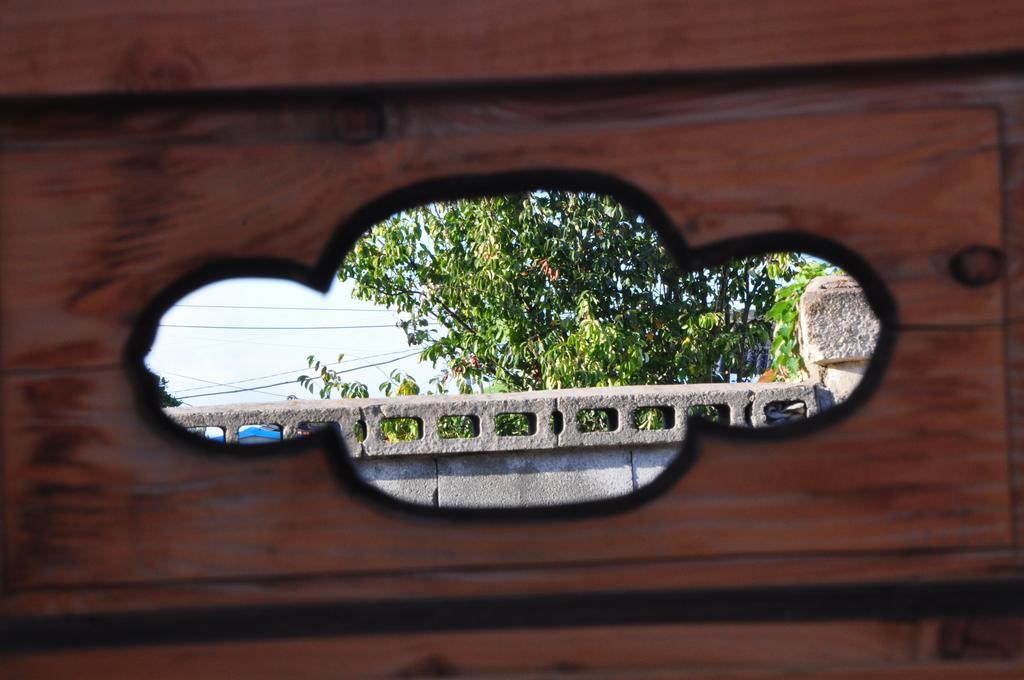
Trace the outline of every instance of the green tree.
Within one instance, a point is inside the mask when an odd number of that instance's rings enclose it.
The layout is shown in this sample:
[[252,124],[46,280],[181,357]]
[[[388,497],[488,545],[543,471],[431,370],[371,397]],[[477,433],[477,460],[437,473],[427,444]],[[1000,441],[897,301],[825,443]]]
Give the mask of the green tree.
[[[763,315],[774,303],[778,284],[794,274],[800,259],[784,253],[748,258],[683,276],[674,265],[654,229],[641,216],[608,196],[560,191],[537,191],[503,196],[440,202],[399,213],[379,224],[358,241],[338,272],[339,279],[353,282],[354,297],[399,310],[409,345],[423,347],[421,357],[439,370],[432,387],[439,393],[496,389],[512,391],[574,387],[721,381],[730,371],[746,377],[754,373],[748,350],[766,344],[773,328]],[[310,356],[315,375],[301,379],[311,392],[313,379],[321,379],[320,396],[366,396],[366,385],[350,382]],[[394,392],[400,394],[408,376],[397,376]]]
[[158,385],[161,407],[176,407],[181,405],[183,402],[171,394],[167,388],[168,382],[165,377],[159,377],[158,381]]
[[797,328],[799,319],[799,301],[809,283],[817,277],[844,273],[840,269],[820,261],[811,260],[799,262],[786,284],[775,289],[775,303],[764,315],[765,320],[774,323],[774,334],[771,347],[772,370],[779,379],[796,379],[805,367],[800,353]]

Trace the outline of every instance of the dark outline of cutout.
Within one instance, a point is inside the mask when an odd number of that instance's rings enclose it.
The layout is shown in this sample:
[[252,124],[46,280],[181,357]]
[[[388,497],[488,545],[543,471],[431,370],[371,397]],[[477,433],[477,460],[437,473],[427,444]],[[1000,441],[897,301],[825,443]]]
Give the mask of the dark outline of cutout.
[[[668,491],[696,464],[704,436],[761,443],[799,438],[839,421],[868,400],[883,378],[894,348],[898,326],[896,304],[882,281],[863,258],[832,240],[795,231],[782,231],[724,240],[698,249],[690,249],[667,213],[642,190],[610,175],[583,170],[539,170],[458,176],[428,180],[392,191],[368,202],[334,230],[313,268],[285,258],[233,258],[207,263],[162,289],[140,312],[124,348],[122,358],[141,418],[176,446],[215,457],[257,459],[302,454],[321,448],[339,485],[349,494],[384,509],[435,519],[497,522],[560,521],[621,513],[649,502]],[[143,363],[152,346],[160,319],[176,301],[206,285],[231,278],[277,278],[292,281],[324,294],[332,285],[338,267],[358,238],[373,226],[399,211],[432,202],[537,190],[541,188],[606,194],[640,214],[656,231],[678,267],[685,272],[716,265],[735,258],[779,251],[803,252],[819,257],[843,269],[859,282],[882,327],[874,355],[858,387],[846,402],[805,421],[758,430],[735,428],[699,418],[682,443],[679,454],[651,483],[625,496],[570,504],[519,508],[484,508],[462,509],[415,505],[390,496],[359,479],[342,439],[331,430],[318,431],[305,438],[256,447],[217,443],[196,437],[172,421],[160,410],[156,380]]]

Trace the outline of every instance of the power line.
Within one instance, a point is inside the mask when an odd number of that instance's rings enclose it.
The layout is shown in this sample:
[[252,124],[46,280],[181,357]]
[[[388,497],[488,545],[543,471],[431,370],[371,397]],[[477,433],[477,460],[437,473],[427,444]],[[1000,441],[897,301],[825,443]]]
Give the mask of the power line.
[[[168,371],[164,371],[157,369],[152,369],[162,375],[169,375],[184,379],[205,383],[209,385],[235,387],[239,386],[235,383],[227,383],[212,381],[206,379],[198,378]],[[263,391],[258,389],[253,389],[252,391],[284,399],[286,395]],[[174,396],[180,400],[179,393],[197,389],[205,389],[202,387],[192,388],[174,391]],[[192,395],[184,395],[190,399]]]
[[[234,380],[228,383],[211,383],[214,384],[221,384],[227,386],[236,386],[248,382],[276,377],[293,373],[312,370],[308,365],[307,367],[285,371],[249,378]],[[354,360],[362,361],[385,356],[389,356],[397,354],[406,353],[407,349],[392,351],[360,357],[356,357],[352,359],[324,364],[326,366],[331,366],[338,365],[342,363],[349,363]],[[194,387],[176,391],[176,396],[180,393],[202,389],[204,387]],[[190,378],[204,382],[213,382],[205,380],[194,378]],[[178,376],[187,378],[189,376]],[[172,373],[169,375],[176,375]]]
[[[223,338],[201,337],[198,338],[194,336],[186,338],[178,336],[162,339],[161,342],[169,342],[182,343],[188,346],[189,350],[193,350],[209,346],[209,343],[216,343],[237,344],[249,346],[267,346],[272,347],[295,348],[308,350],[313,349],[336,351],[338,345],[324,346],[304,344],[286,343],[269,343],[246,339],[242,340],[236,339],[232,340]],[[272,337],[277,334],[270,334],[265,336],[257,336],[260,337]],[[201,344],[198,345],[192,344],[198,340]]]
[[177,304],[172,307],[199,308],[230,309],[243,309],[295,311],[334,311],[357,312],[388,312],[395,313],[394,310],[377,308],[352,308],[300,307],[278,306],[263,306],[200,304]]
[[398,324],[349,325],[351,326],[239,326],[170,324],[165,324],[161,323],[160,327],[174,328],[219,329],[258,330],[330,330],[353,329],[382,328],[397,328]]
[[[229,383],[212,383],[215,384],[222,384],[226,386],[237,386],[249,382],[302,372],[314,370],[307,366],[306,368],[295,369],[256,377],[233,381]],[[407,350],[401,350],[398,352],[389,352],[360,358],[359,360],[376,358],[376,357],[393,355]],[[192,391],[203,389],[203,387],[193,387],[175,391],[175,396]],[[349,360],[345,362],[333,362],[321,365],[328,367],[350,362],[353,360]]]
[[[295,384],[294,380],[285,381],[256,387],[210,393],[188,395],[188,398],[193,399],[201,397],[216,396],[227,394],[233,394],[242,392],[255,391],[278,386]],[[419,350],[409,354],[377,363],[358,366],[335,372],[341,374],[392,363],[412,356],[419,353]],[[314,378],[315,381],[320,378]]]

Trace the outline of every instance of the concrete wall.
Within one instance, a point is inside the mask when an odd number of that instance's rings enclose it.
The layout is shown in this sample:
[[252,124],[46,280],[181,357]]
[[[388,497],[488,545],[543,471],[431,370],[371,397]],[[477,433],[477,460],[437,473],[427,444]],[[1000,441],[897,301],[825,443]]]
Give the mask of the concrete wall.
[[[597,388],[480,395],[425,396],[356,400],[296,400],[269,404],[165,409],[166,414],[184,427],[199,428],[213,426],[223,428],[227,443],[237,442],[239,427],[268,423],[280,427],[284,438],[302,437],[319,423],[336,427],[346,442],[360,476],[386,493],[411,503],[447,507],[515,507],[561,504],[626,495],[654,480],[679,452],[695,407],[715,406],[723,423],[738,427],[761,427],[810,417],[849,395],[863,374],[878,338],[879,325],[857,284],[849,277],[823,277],[810,283],[800,303],[801,353],[812,379],[803,383],[710,384]],[[420,424],[420,437],[414,441],[388,442],[380,425],[388,418],[415,418]],[[438,425],[442,417],[470,417],[476,425],[475,436],[461,439],[442,438]],[[499,414],[522,413],[535,425],[529,435],[501,436],[495,423]],[[612,426],[607,431],[583,432],[577,425],[577,414],[588,409],[605,411]],[[637,412],[651,407],[661,410],[666,427],[658,430],[639,429],[634,421]]]
[[650,482],[659,475],[680,450],[677,445],[669,447],[638,447],[634,449],[615,449],[599,448],[567,449],[555,452],[513,452],[435,457],[356,459],[356,467],[365,480],[393,496],[416,504],[446,507],[521,507],[564,504],[626,495]]
[[[427,396],[356,400],[295,400],[270,404],[164,409],[168,416],[186,428],[219,427],[225,431],[227,442],[237,441],[239,427],[258,424],[280,426],[285,438],[303,437],[315,424],[328,423],[338,428],[354,456],[356,468],[365,480],[393,496],[417,504],[450,507],[511,507],[560,504],[625,495],[652,481],[678,453],[691,421],[691,408],[715,406],[723,423],[740,427],[760,427],[813,416],[819,409],[819,395],[815,383],[790,384],[708,384],[577,389],[489,395]],[[380,430],[385,418],[416,418],[421,424],[421,437],[413,441],[389,442]],[[463,439],[441,438],[437,423],[445,416],[471,416],[479,424],[476,436]],[[500,436],[495,425],[497,416],[507,413],[524,413],[536,426],[531,435]],[[605,410],[612,425],[607,431],[585,432],[577,426],[577,414],[586,410]],[[667,427],[657,430],[639,429],[634,419],[639,410],[658,408]],[[365,440],[356,436],[357,429],[365,429]]]
[[845,400],[857,386],[869,363],[879,337],[880,323],[867,302],[862,290],[853,278],[848,276],[828,276],[817,278],[810,282],[800,301],[799,314],[799,338],[802,357],[811,380],[823,384],[838,403]]

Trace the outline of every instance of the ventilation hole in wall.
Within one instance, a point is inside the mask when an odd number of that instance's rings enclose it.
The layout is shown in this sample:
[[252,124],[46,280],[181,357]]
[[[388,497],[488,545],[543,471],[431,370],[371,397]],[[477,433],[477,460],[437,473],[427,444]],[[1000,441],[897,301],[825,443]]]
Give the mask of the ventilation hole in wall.
[[[336,267],[333,287],[325,294],[284,279],[230,279],[199,289],[166,308],[145,366],[157,376],[151,384],[169,419],[184,424],[235,425],[223,416],[251,410],[253,419],[276,421],[268,431],[241,438],[244,444],[272,444],[284,437],[306,438],[331,420],[352,455],[373,458],[373,466],[360,465],[367,483],[406,501],[449,507],[470,498],[489,506],[550,505],[543,475],[563,476],[558,488],[573,490],[557,502],[588,501],[633,491],[633,480],[654,478],[635,469],[607,487],[608,456],[641,451],[630,460],[658,460],[659,470],[671,463],[664,450],[682,450],[683,419],[691,415],[729,424],[727,408],[738,392],[753,395],[737,407],[753,425],[793,421],[784,399],[822,408],[806,383],[819,373],[805,370],[797,342],[797,313],[801,291],[815,289],[814,313],[841,314],[856,308],[855,322],[843,326],[844,347],[860,347],[841,368],[844,379],[862,372],[879,330],[859,290],[833,266],[809,255],[770,249],[731,260],[717,260],[709,249],[697,259],[716,263],[698,271],[679,271],[660,234],[679,234],[666,220],[656,226],[646,215],[608,195],[552,188],[401,207],[354,240],[347,231],[340,240],[353,245]],[[769,390],[782,396],[769,412],[751,414],[754,395]],[[487,473],[487,460],[507,455],[508,474]],[[377,420],[378,409],[403,416]],[[681,406],[704,401],[684,415]],[[227,446],[237,453],[230,429]],[[366,431],[368,418],[380,432]]]
[[557,410],[553,410],[549,417],[549,425],[553,434],[558,435],[563,431],[564,423],[563,414]]
[[453,415],[451,416],[443,416],[438,419],[438,436],[443,439],[465,439],[477,437],[480,433],[479,417],[472,415]]
[[604,432],[612,432],[618,430],[619,425],[618,420],[618,412],[614,409],[580,409],[577,413],[576,421],[578,430],[583,433]]
[[282,441],[283,429],[281,425],[274,423],[258,423],[240,426],[237,431],[238,443],[245,445],[261,444]]
[[776,401],[770,402],[765,406],[764,411],[765,420],[767,425],[777,425],[805,420],[808,416],[808,411],[807,404],[803,401],[795,400],[793,401]]
[[636,409],[633,413],[633,426],[639,430],[671,430],[674,426],[674,409],[667,407],[644,407]]
[[727,424],[730,422],[729,417],[729,406],[722,404],[699,404],[688,407],[687,412],[687,416],[700,418],[722,424]]
[[531,436],[537,434],[537,419],[535,413],[523,412],[517,412],[513,413],[501,413],[495,416],[495,428],[496,434],[500,437],[513,436]]
[[356,441],[360,443],[364,442],[366,440],[367,432],[367,427],[364,420],[358,420],[353,427],[353,435]]
[[380,436],[386,441],[390,443],[405,442],[418,440],[423,438],[423,422],[420,418],[412,417],[395,417],[391,418],[382,418],[380,424]]
[[308,437],[317,432],[324,430],[334,430],[340,433],[341,428],[339,423],[323,421],[300,421],[296,426],[294,436],[298,438]]
[[187,431],[195,435],[206,439],[223,443],[225,440],[225,431],[223,427],[209,426],[200,426],[196,427],[187,427]]

